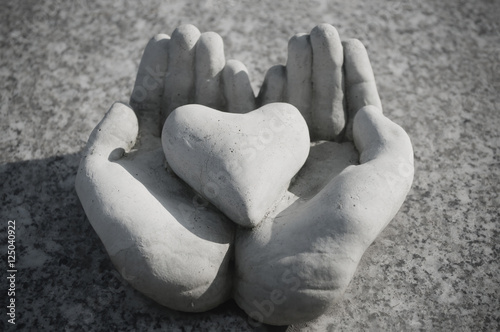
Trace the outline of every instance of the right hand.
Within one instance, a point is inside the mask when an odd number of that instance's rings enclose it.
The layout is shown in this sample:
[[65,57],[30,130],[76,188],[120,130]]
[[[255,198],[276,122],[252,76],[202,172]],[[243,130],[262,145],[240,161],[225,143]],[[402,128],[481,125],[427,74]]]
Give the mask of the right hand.
[[411,142],[405,131],[383,115],[372,69],[364,46],[358,40],[348,40],[342,44],[335,28],[324,23],[313,29],[310,35],[297,35],[290,40],[287,66],[274,66],[269,70],[259,96],[260,103],[288,102],[296,106],[306,119],[311,135],[311,150],[308,158],[278,210],[253,229],[238,228],[236,240],[236,263],[235,300],[255,321],[276,325],[285,325],[309,321],[321,315],[340,299],[352,278],[363,253],[398,212],[410,188],[413,178],[413,154]]

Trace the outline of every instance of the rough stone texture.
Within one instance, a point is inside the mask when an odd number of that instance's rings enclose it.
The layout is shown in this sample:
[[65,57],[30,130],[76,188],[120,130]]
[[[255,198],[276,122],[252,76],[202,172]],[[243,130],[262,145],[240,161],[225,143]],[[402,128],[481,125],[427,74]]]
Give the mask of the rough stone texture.
[[[185,314],[165,309],[132,289],[119,277],[78,202],[73,185],[82,150],[89,134],[115,100],[128,100],[142,51],[148,40],[158,32],[170,33],[181,23],[194,23],[201,31],[216,30],[225,41],[227,58],[236,58],[246,64],[256,89],[269,66],[286,61],[287,40],[296,32],[307,32],[319,22],[333,23],[342,38],[357,37],[367,46],[386,114],[410,134],[415,152],[415,180],[408,198],[395,219],[367,251],[345,295],[332,313],[294,330],[496,330],[500,327],[499,238],[500,104],[497,99],[500,88],[500,4],[496,1],[342,1],[316,0],[291,2],[215,0],[204,1],[98,2],[87,0],[68,1],[29,1],[5,2],[0,13],[0,136],[1,258],[6,261],[6,220],[16,218],[18,267],[17,294],[18,329],[38,326],[38,330],[150,330],[189,331],[193,330],[252,331],[245,315],[232,302],[204,314]],[[7,322],[2,308],[0,327],[4,331]]]

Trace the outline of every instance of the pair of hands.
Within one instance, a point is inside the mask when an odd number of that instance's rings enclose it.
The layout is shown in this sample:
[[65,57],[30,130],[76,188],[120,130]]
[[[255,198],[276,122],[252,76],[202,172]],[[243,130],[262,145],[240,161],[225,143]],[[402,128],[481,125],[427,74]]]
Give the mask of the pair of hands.
[[[201,33],[192,25],[181,26],[170,36],[158,35],[149,42],[143,54],[129,106],[116,102],[91,134],[76,179],[76,189],[86,213],[118,270],[135,288],[167,307],[183,311],[203,311],[214,307],[231,297],[256,321],[279,325],[303,322],[317,317],[338,299],[347,286],[364,251],[394,216],[403,202],[413,179],[413,161],[411,144],[404,130],[384,117],[369,60],[363,45],[357,40],[341,41],[334,27],[323,24],[314,28],[310,34],[296,35],[289,41],[287,66],[274,66],[268,71],[258,97],[254,96],[245,66],[236,60],[225,61],[222,39],[215,33]],[[230,112],[245,113],[270,102],[287,102],[298,108],[307,122],[312,142],[309,159],[273,213],[257,227],[250,229],[237,227],[221,213],[197,194],[174,174],[166,170],[160,135],[164,120],[178,106],[195,103]],[[357,155],[359,151],[359,165],[349,166]]]

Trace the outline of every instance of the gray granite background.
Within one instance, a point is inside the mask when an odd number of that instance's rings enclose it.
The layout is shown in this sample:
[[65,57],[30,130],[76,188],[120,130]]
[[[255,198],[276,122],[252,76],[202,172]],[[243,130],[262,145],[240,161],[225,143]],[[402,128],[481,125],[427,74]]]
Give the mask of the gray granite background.
[[149,38],[159,32],[171,33],[180,23],[193,23],[202,31],[216,31],[224,38],[227,57],[240,60],[247,64],[255,90],[259,88],[265,72],[271,65],[285,62],[287,41],[296,32],[307,32],[318,23],[327,22],[337,27],[342,38],[357,37],[368,47],[386,114],[408,131],[414,145],[416,172],[413,188],[397,216],[366,253],[347,292],[332,313],[306,325],[289,327],[289,331],[414,331],[494,331],[500,329],[500,233],[499,229],[500,121],[500,2],[495,0],[461,1],[428,0],[413,2],[402,0],[344,1],[327,0],[253,1],[217,0],[195,1],[167,0],[162,1],[24,0],[1,2],[0,19],[0,258],[0,330],[12,330],[5,314],[6,298],[7,220],[16,219],[17,270],[16,288],[17,330],[32,331],[251,331],[246,316],[231,302],[204,314],[184,314],[163,308],[129,287],[113,268],[99,240],[87,220],[74,191],[74,180],[81,152],[91,131],[114,100],[128,100],[142,51]]

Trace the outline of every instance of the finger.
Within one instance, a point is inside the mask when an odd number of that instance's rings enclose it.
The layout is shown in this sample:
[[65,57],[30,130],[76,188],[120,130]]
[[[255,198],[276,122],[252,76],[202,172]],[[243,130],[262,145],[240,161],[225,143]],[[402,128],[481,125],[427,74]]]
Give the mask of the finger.
[[286,67],[282,65],[275,65],[268,70],[265,77],[264,81],[260,89],[259,94],[257,98],[257,104],[260,106],[275,102],[282,102],[285,100],[284,97],[286,81]]
[[169,43],[168,54],[169,64],[168,62],[167,73],[165,79],[165,84],[162,108],[162,124],[171,111],[180,106],[194,102],[195,76],[195,46],[200,36],[199,30],[192,25],[182,25],[173,32]]
[[226,100],[226,111],[234,113],[246,113],[255,109],[255,97],[249,78],[247,68],[240,62],[236,60],[228,60],[223,70],[222,76],[223,78],[223,86],[224,96]]
[[92,132],[89,138],[84,154],[84,158],[96,160],[113,161],[119,159],[135,145],[136,138],[138,134],[138,121],[135,113],[130,107],[122,103],[114,103],[101,121]]
[[343,130],[345,126],[345,119],[343,75],[342,69],[343,59],[343,54],[342,45],[337,30],[332,26],[328,24],[322,24],[315,27],[311,32],[310,36],[313,53],[313,65],[312,70],[313,92],[312,125],[312,139],[331,140],[339,141],[342,137]]
[[351,39],[343,42],[344,52],[345,83],[346,85],[346,103],[348,115],[348,123],[346,129],[346,138],[352,141],[353,137],[352,129],[353,125],[353,120],[358,110],[367,105],[372,105],[377,107],[382,111],[382,107],[373,72],[366,50],[362,43],[356,39]]
[[353,189],[348,189],[343,199],[350,200],[349,196],[354,197],[355,188],[364,186],[363,193],[358,196],[359,205],[363,209],[353,209],[356,214],[375,217],[381,221],[377,224],[372,224],[368,218],[360,225],[367,236],[372,241],[377,234],[390,222],[401,206],[412,184],[414,172],[412,144],[408,135],[401,127],[384,116],[379,108],[370,105],[360,109],[354,118],[353,131],[354,142],[360,154],[360,165],[344,175],[345,180],[352,183]]
[[224,47],[222,39],[217,33],[211,32],[206,32],[201,35],[196,46],[196,91],[195,102],[206,106],[221,110],[223,106],[223,101],[221,89],[221,73],[225,65]]
[[167,49],[169,40],[169,36],[164,34],[159,34],[152,38],[147,45],[142,56],[130,102],[130,104],[135,111],[139,120],[141,134],[151,134],[155,136],[159,136],[161,131],[160,116],[160,108],[164,86],[164,79],[167,67]]
[[291,38],[288,44],[288,55],[286,67],[287,82],[286,101],[296,107],[304,117],[310,129],[312,124],[311,111],[311,102],[312,94],[311,73],[313,55],[310,40],[310,36],[305,34],[298,34]]

